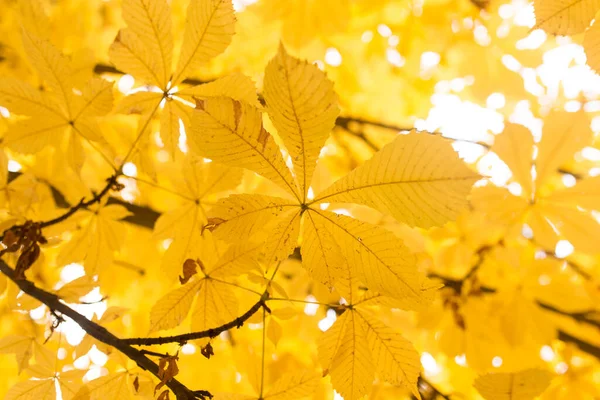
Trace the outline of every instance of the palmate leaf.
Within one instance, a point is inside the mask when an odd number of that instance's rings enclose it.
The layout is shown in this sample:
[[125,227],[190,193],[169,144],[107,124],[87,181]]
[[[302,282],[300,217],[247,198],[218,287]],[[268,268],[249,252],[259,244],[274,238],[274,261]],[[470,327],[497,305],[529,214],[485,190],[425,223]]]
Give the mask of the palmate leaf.
[[40,76],[48,85],[52,91],[52,95],[56,98],[59,107],[64,113],[68,120],[72,118],[73,100],[74,96],[70,79],[72,73],[67,60],[56,48],[46,41],[33,35],[26,30],[23,30],[23,45],[31,63],[38,72]]
[[160,88],[165,88],[170,80],[172,65],[173,42],[170,7],[166,1],[148,0],[129,0],[124,2],[122,7],[123,17],[129,28],[137,37],[145,50],[151,54],[153,62],[150,66],[153,74],[158,79],[157,83]]
[[[125,0],[123,4],[123,18],[127,24],[126,28],[120,30],[109,50],[110,59],[119,69],[132,75],[135,79],[160,89],[150,94],[137,92],[123,99],[117,110],[124,113],[140,112],[151,118],[160,114],[160,133],[162,141],[173,160],[179,151],[180,121],[189,130],[189,112],[191,108],[188,102],[195,93],[198,97],[232,95],[236,93],[244,93],[250,96],[249,91],[256,93],[253,83],[245,76],[243,89],[237,89],[234,82],[225,78],[215,81],[205,90],[202,85],[192,88],[185,88],[180,94],[178,85],[197,70],[200,66],[225,50],[231,41],[234,33],[235,19],[231,0],[189,1],[185,31],[177,68],[173,69],[173,44],[171,8],[166,0]],[[159,109],[159,104],[164,97],[168,100],[163,110]]]
[[376,371],[380,378],[395,385],[400,385],[412,391],[415,397],[420,398],[416,385],[420,372],[420,366],[419,355],[410,342],[405,339],[396,331],[370,315],[370,311],[364,308],[364,302],[358,308],[346,310],[336,321],[332,327],[323,334],[318,343],[319,359],[326,373],[331,374],[332,383],[335,389],[348,399],[358,399],[368,392]]
[[170,329],[180,325],[189,313],[194,299],[197,298],[192,324],[200,330],[212,328],[228,321],[227,317],[235,320],[237,309],[237,300],[228,285],[211,280],[210,277],[225,279],[242,275],[257,267],[258,254],[262,246],[256,243],[232,244],[214,263],[203,262],[203,268],[202,273],[204,277],[196,280],[192,279],[187,283],[161,297],[152,308],[150,315],[150,331]]
[[77,392],[73,398],[73,400],[82,400],[86,399],[93,400],[107,399],[124,400],[129,400],[133,399],[133,384],[130,379],[130,375],[128,371],[124,371],[120,372],[116,372],[93,380],[85,385]]
[[587,60],[587,65],[591,67],[596,73],[600,72],[600,23],[595,23],[586,31],[582,45],[585,51],[586,56]]
[[[600,225],[590,211],[598,209],[597,179],[593,177],[579,180],[574,187],[556,190],[549,190],[549,182],[558,175],[558,168],[572,158],[575,153],[585,147],[594,138],[587,117],[583,112],[569,113],[560,111],[551,113],[545,118],[541,141],[537,145],[537,157],[533,159],[534,144],[531,133],[521,126],[509,125],[497,138],[497,143],[492,148],[511,169],[514,180],[520,184],[524,190],[520,195],[514,195],[505,189],[489,186],[478,188],[473,192],[472,203],[476,209],[484,210],[490,219],[507,226],[516,226],[526,222],[532,230],[536,241],[546,248],[553,248],[561,236],[567,239],[578,249],[593,254],[598,252],[597,246],[593,246],[587,238],[600,234]],[[536,165],[536,179],[529,183],[531,169],[528,165]],[[517,142],[519,150],[514,150]],[[522,149],[527,144],[531,147]]]
[[[266,70],[271,77],[271,114],[280,134],[291,149],[296,178],[288,168],[274,140],[264,129],[260,111],[247,103],[229,98],[210,98],[198,101],[192,117],[192,129],[189,136],[192,151],[217,162],[250,169],[278,184],[297,199],[293,200],[261,195],[234,195],[220,201],[211,211],[208,225],[217,238],[228,241],[245,240],[266,231],[265,262],[269,266],[290,254],[295,245],[301,220],[305,219],[303,236],[309,245],[302,250],[306,266],[320,281],[332,287],[339,277],[356,276],[372,289],[404,300],[404,304],[417,308],[421,306],[424,281],[415,268],[415,259],[395,236],[383,229],[348,218],[322,212],[317,205],[323,202],[350,202],[367,205],[393,215],[402,221],[425,227],[445,223],[466,206],[466,195],[479,176],[470,170],[460,161],[447,140],[439,137],[413,133],[400,136],[366,163],[336,183],[309,203],[303,201],[307,187],[295,183],[309,181],[318,153],[314,147],[325,140],[324,130],[337,111],[332,85],[323,74],[289,56],[281,47],[278,54]],[[305,92],[301,100],[297,99],[296,83],[311,76],[318,84]],[[284,83],[288,86],[286,99],[275,90]],[[294,113],[302,116],[296,120],[287,118]],[[316,115],[329,116],[323,120]],[[293,121],[307,123],[294,125]]]
[[302,201],[306,200],[306,194],[310,185],[320,151],[326,141],[339,113],[333,83],[327,79],[325,74],[314,65],[289,56],[282,44],[275,58],[269,62],[265,71],[264,96],[269,114],[292,159],[300,190],[303,196]]
[[479,175],[471,170],[460,160],[447,139],[425,134],[417,134],[413,132],[407,135],[399,135],[394,141],[383,148],[369,160],[316,196],[312,203],[331,202],[358,203],[366,205],[393,216],[399,221],[415,226],[427,228],[440,225],[456,217],[467,205],[466,196],[474,182],[480,179]]
[[307,372],[290,375],[284,375],[274,383],[266,393],[263,398],[273,400],[293,400],[310,396],[316,389],[321,378],[320,374]]
[[262,124],[262,113],[256,108],[245,103],[222,97],[199,100],[192,118],[192,127],[189,137],[190,149],[198,154],[224,164],[249,169],[272,181],[299,198],[298,189],[290,171],[287,167],[279,148],[272,137],[264,128]]
[[342,395],[344,399],[353,400],[359,399],[368,393],[374,378],[374,365],[367,342],[363,325],[357,319],[355,313],[349,313],[348,320],[345,326],[345,331],[342,335],[339,346],[332,359],[331,366],[329,370],[333,387]]
[[168,239],[172,240],[162,260],[161,267],[165,273],[170,279],[175,280],[185,259],[197,257],[203,241],[209,240],[201,234],[202,227],[207,223],[206,212],[204,203],[207,197],[229,190],[233,190],[240,182],[242,177],[242,170],[228,167],[214,163],[205,163],[201,160],[189,157],[184,160],[181,179],[175,182],[175,187],[184,199],[179,206],[161,215],[156,222],[153,233],[155,238],[161,240]]
[[80,215],[88,222],[79,232],[76,232],[68,243],[64,245],[57,258],[58,265],[65,265],[75,262],[82,262],[88,274],[93,275],[103,272],[110,264],[114,257],[114,252],[120,249],[124,237],[124,233],[122,224],[120,220],[131,214],[125,207],[115,204],[101,207],[95,212],[89,211],[79,211]]
[[43,379],[41,380],[30,380],[18,383],[9,390],[4,398],[6,400],[56,400],[56,394],[55,383],[53,379]]
[[8,147],[18,152],[28,154],[36,153],[49,145],[63,150],[67,157],[68,162],[75,172],[79,172],[85,160],[85,155],[81,140],[100,142],[104,141],[97,123],[97,118],[107,114],[112,108],[113,97],[112,92],[113,83],[94,77],[82,88],[80,97],[74,93],[73,71],[67,59],[51,44],[23,29],[23,43],[31,63],[50,90],[41,92],[22,82],[9,78],[0,79],[0,105],[8,108],[10,112],[20,115],[32,116],[32,118],[17,121],[7,132],[4,142]]
[[229,45],[234,34],[235,18],[232,4],[230,0],[208,0],[206,1],[190,1],[187,11],[187,16],[183,43],[177,67],[173,76],[173,85],[176,85],[196,70],[201,65],[224,51]]

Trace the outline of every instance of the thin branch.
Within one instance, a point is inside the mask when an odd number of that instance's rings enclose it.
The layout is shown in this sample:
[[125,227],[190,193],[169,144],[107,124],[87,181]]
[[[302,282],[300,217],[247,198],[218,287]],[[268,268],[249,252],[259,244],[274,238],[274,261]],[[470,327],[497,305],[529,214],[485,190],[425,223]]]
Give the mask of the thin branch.
[[[118,189],[117,179],[120,174],[116,173],[108,178],[106,184],[102,190],[96,194],[89,200],[81,199],[79,203],[69,208],[66,212],[55,218],[45,221],[39,223],[39,228],[41,229],[49,227],[65,221],[78,211],[101,201],[104,196],[112,189]],[[22,224],[18,225],[15,225],[6,230],[12,230],[17,233],[26,226]],[[4,237],[4,233],[0,237],[1,241]]]
[[144,349],[141,349],[140,352],[141,353],[145,355],[158,357],[163,358],[169,357],[169,354],[160,353]]
[[40,222],[40,228],[45,228],[57,224],[66,220],[77,212],[78,210],[86,208],[92,205],[101,201],[105,195],[109,193],[109,191],[117,186],[117,179],[120,174],[116,173],[109,177],[105,186],[101,191],[96,194],[90,199],[86,201],[83,199],[76,205],[60,216],[44,222]]
[[158,345],[170,343],[175,343],[184,344],[191,340],[203,338],[213,338],[226,331],[235,328],[239,328],[260,309],[263,308],[267,311],[270,309],[265,305],[269,295],[266,290],[258,302],[253,305],[248,311],[239,317],[229,322],[218,327],[202,331],[170,336],[150,338],[134,338],[120,339],[125,343],[129,345]]
[[[0,271],[16,284],[23,292],[43,303],[54,313],[59,313],[70,318],[74,321],[89,335],[99,341],[115,348],[137,363],[139,367],[150,372],[159,379],[159,366],[150,359],[139,350],[129,345],[122,339],[120,339],[103,327],[88,319],[71,308],[60,300],[58,296],[39,288],[31,281],[17,277],[16,272],[2,260],[0,260]],[[176,396],[177,400],[187,400],[212,398],[212,395],[206,391],[192,391],[176,379],[172,378],[166,384]]]

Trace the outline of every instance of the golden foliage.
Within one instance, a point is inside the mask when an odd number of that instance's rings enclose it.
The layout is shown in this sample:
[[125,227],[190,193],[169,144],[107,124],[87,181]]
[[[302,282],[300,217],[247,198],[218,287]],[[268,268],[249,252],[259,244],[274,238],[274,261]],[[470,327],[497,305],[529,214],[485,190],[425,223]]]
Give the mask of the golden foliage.
[[464,398],[469,399],[600,399],[599,263],[600,153],[597,140],[600,87],[592,71],[600,71],[598,0],[473,1],[427,0],[421,2],[313,0],[122,0],[9,0],[0,7],[0,306],[0,394],[8,400],[190,399],[323,400]]

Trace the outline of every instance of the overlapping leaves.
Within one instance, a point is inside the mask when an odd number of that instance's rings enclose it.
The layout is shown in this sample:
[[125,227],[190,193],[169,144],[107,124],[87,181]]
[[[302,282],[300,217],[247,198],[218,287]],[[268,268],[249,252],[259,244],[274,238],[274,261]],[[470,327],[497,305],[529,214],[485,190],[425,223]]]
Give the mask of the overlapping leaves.
[[307,199],[310,181],[319,152],[335,122],[337,110],[332,86],[321,71],[288,55],[282,46],[267,68],[264,81],[280,83],[264,85],[267,109],[291,157],[293,172],[289,169],[273,137],[263,128],[261,111],[247,103],[224,97],[199,100],[192,118],[192,128],[189,137],[191,151],[220,163],[250,169],[277,184],[288,193],[289,199],[260,195],[233,195],[221,201],[210,212],[210,222],[217,239],[245,241],[259,232],[268,232],[265,248],[265,262],[269,267],[286,258],[296,248],[301,231],[303,239],[302,254],[305,266],[324,283],[333,288],[346,269],[352,269],[360,279],[372,289],[400,299],[411,299],[416,305],[421,301],[423,280],[416,269],[413,257],[401,241],[388,231],[354,219],[334,214],[319,207],[325,202],[349,202],[368,205],[411,225],[426,227],[443,222],[455,216],[466,204],[465,198],[472,184],[479,177],[461,162],[445,139],[416,133],[402,135],[375,155],[372,159],[311,200]]
[[[598,177],[585,178],[573,186],[563,189],[551,190],[552,178],[557,176],[559,167],[573,158],[574,154],[589,144],[593,136],[588,120],[584,113],[553,112],[546,117],[541,140],[535,145],[532,134],[523,126],[508,124],[504,132],[497,137],[496,142],[492,148],[508,166],[513,174],[512,179],[521,186],[521,195],[513,195],[506,189],[491,186],[477,189],[473,194],[473,202],[476,207],[487,212],[489,217],[505,225],[517,227],[519,234],[523,222],[527,224],[533,231],[535,239],[548,248],[553,248],[559,239],[564,238],[568,240],[577,248],[585,252],[597,253],[597,247],[590,243],[589,238],[600,234],[600,225],[591,212],[599,208]],[[535,164],[535,175],[532,174],[532,168]],[[534,159],[534,148],[538,149]]]
[[102,79],[93,78],[83,87],[76,87],[73,77],[73,70],[68,59],[51,44],[24,29],[22,33],[24,47],[29,60],[48,90],[42,91],[36,89],[27,83],[10,77],[0,78],[0,105],[17,115],[30,117],[18,121],[10,127],[4,139],[6,146],[20,153],[31,154],[38,152],[50,144],[64,152],[71,167],[78,172],[82,167],[85,157],[82,141],[90,143],[104,143],[96,118],[111,112],[113,97],[112,90],[113,84]]
[[[219,163],[249,169],[278,185],[286,192],[286,198],[255,194],[232,195],[220,201],[210,210],[207,228],[219,239],[242,243],[261,235],[265,235],[263,254],[267,268],[274,267],[292,253],[302,237],[301,252],[304,266],[319,280],[348,298],[359,280],[372,290],[394,298],[403,308],[416,309],[429,301],[434,287],[417,270],[414,256],[394,234],[380,227],[327,211],[325,202],[357,203],[369,206],[411,225],[425,227],[444,223],[463,209],[471,186],[479,177],[459,160],[449,143],[443,138],[414,132],[399,136],[370,160],[310,200],[308,194],[319,153],[335,123],[338,112],[333,86],[319,68],[291,57],[281,45],[278,53],[266,68],[264,95],[267,111],[291,159],[291,171],[274,138],[263,126],[261,110],[246,102],[226,97],[197,99],[188,138],[192,152]],[[416,354],[408,342],[359,312],[347,312],[353,329],[344,327],[331,371],[334,387],[354,399],[364,394],[372,381],[371,351],[377,352],[376,361],[385,364],[382,378],[414,388],[418,374]],[[372,343],[372,349],[365,348],[367,335]],[[393,340],[391,349],[385,346],[388,340]]]

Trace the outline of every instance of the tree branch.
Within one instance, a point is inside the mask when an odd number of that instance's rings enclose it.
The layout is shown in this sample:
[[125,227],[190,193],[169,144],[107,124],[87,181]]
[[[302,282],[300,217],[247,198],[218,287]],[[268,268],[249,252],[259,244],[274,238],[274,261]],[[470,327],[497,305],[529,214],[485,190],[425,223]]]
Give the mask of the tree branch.
[[171,343],[178,343],[183,344],[191,340],[203,338],[213,338],[226,331],[235,328],[239,328],[260,309],[263,308],[270,313],[270,311],[266,303],[268,296],[268,291],[265,291],[257,303],[256,303],[245,313],[239,317],[229,322],[218,327],[202,331],[170,336],[150,338],[134,338],[122,339],[123,342],[130,345],[157,345]]
[[[77,212],[78,210],[86,208],[101,201],[104,196],[108,194],[111,189],[119,189],[117,179],[120,174],[116,173],[109,177],[106,184],[101,191],[96,194],[90,199],[86,201],[83,197],[78,204],[69,208],[66,212],[55,218],[37,223],[41,229],[55,225],[66,220]],[[19,225],[14,225],[6,230],[11,230],[17,234],[25,227],[24,223]],[[0,237],[0,241],[4,238],[5,230]],[[53,194],[58,191],[51,187]],[[19,175],[15,174],[15,178]]]
[[[70,318],[74,321],[88,334],[97,340],[105,344],[115,348],[137,363],[139,367],[150,372],[160,379],[159,374],[159,366],[147,357],[139,350],[126,343],[123,339],[119,339],[105,328],[88,319],[71,308],[60,300],[58,296],[35,286],[34,282],[24,279],[19,279],[13,269],[0,259],[0,271],[16,284],[23,292],[43,303],[54,313],[58,312]],[[213,396],[207,391],[192,391],[176,379],[172,378],[166,384],[176,396],[177,400],[189,400],[211,398]]]

